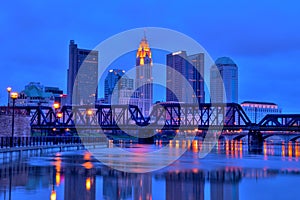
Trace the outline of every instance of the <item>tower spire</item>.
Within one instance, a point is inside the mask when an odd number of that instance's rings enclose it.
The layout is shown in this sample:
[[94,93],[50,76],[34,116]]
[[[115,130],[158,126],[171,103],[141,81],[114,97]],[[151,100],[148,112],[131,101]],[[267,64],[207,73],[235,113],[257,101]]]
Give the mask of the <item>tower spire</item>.
[[151,50],[149,46],[148,42],[146,38],[146,34],[144,29],[144,36],[141,41],[139,47],[137,51],[136,58],[136,66],[142,66],[146,64],[148,64],[152,65],[152,59]]

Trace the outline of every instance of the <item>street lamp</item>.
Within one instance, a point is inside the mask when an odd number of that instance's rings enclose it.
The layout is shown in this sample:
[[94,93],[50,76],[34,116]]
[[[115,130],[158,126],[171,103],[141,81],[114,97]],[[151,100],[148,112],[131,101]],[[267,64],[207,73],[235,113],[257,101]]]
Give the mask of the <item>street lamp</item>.
[[63,117],[63,113],[62,112],[58,112],[56,115],[58,119],[62,118]]
[[[59,124],[60,119],[62,115],[58,114],[61,112],[58,112],[58,110],[60,107],[60,103],[56,102],[53,103],[55,118],[55,124],[54,124],[56,127],[56,124]],[[53,131],[56,131],[56,128],[53,128]]]
[[14,113],[15,105],[15,101],[18,97],[18,93],[16,92],[12,92],[11,91],[10,96],[13,101],[13,105],[12,120],[12,132],[11,143],[11,147],[13,147],[14,143],[13,145],[14,133]]
[[88,109],[87,112],[88,117],[89,116],[93,115],[93,110],[92,109]]
[[56,112],[56,123],[60,124],[58,123],[60,123],[60,119],[63,117],[63,113],[61,112]]
[[90,124],[91,122],[90,118],[93,114],[93,110],[92,109],[88,109],[87,111],[86,109],[86,124]]
[[7,106],[9,110],[9,107],[10,103],[9,105],[10,99],[10,95],[12,88],[11,87],[7,87],[8,97],[8,102]]
[[53,105],[54,109],[57,110],[60,106],[61,105],[57,102],[56,101]]

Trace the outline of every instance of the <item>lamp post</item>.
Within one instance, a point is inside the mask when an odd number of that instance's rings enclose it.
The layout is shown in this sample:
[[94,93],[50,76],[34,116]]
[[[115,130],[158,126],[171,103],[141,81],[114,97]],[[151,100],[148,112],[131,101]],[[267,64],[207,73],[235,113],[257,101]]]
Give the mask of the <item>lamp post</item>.
[[59,110],[60,104],[57,102],[56,101],[53,105],[53,106],[55,110],[56,112],[58,108]]
[[12,120],[12,132],[11,143],[11,147],[15,146],[14,145],[13,141],[14,139],[14,115],[15,105],[15,101],[18,97],[18,93],[17,92],[13,92],[9,95],[12,95],[10,96],[13,101],[13,105]]
[[57,112],[56,115],[56,121],[59,125],[60,124],[60,120],[63,116],[63,113],[61,112]]
[[58,114],[57,116],[58,112],[59,107],[60,109],[60,104],[58,102],[54,102],[53,106],[54,108],[54,113],[56,117],[56,122],[57,120]]
[[10,102],[9,104],[10,100],[10,95],[12,88],[11,87],[7,87],[8,97],[7,110],[9,110]]
[[[54,124],[56,128],[56,124],[58,124],[60,119],[58,116],[58,110],[60,107],[60,103],[56,102],[54,102],[53,105],[55,117],[55,120]],[[56,133],[55,133],[57,129],[55,128],[53,128],[53,132],[54,132],[56,136]]]
[[91,123],[91,119],[90,119],[93,114],[93,110],[92,109],[88,109],[86,112],[86,124],[90,124]]

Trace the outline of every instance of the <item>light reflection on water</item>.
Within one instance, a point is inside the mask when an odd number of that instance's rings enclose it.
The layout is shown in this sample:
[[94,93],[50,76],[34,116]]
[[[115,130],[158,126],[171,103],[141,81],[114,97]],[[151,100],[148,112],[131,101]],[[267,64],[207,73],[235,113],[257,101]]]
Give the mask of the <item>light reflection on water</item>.
[[[188,148],[189,149],[181,158],[170,165],[158,171],[143,174],[118,171],[108,167],[97,161],[90,152],[85,151],[71,152],[64,152],[21,160],[8,164],[2,164],[0,168],[0,199],[8,199],[11,193],[11,199],[81,199],[198,199],[298,199],[298,186],[300,178],[300,165],[298,161],[300,151],[298,142],[276,144],[264,142],[261,153],[252,154],[248,152],[247,146],[238,141],[228,141],[218,142],[212,152],[204,158],[200,159],[198,155],[206,146],[200,141],[174,141],[168,144],[170,149]],[[154,151],[165,145],[158,141],[155,145],[149,145],[121,144],[127,151],[136,151],[145,152]],[[115,148],[111,143],[108,148]],[[112,155],[106,155],[108,159]]]

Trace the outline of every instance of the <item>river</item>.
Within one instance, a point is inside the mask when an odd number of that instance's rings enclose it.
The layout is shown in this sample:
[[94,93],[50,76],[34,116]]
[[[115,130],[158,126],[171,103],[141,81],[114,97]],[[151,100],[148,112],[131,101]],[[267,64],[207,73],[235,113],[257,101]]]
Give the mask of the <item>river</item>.
[[[14,162],[1,165],[0,174],[0,199],[18,199],[22,200],[33,199],[66,199],[70,200],[97,199],[113,200],[118,199],[197,199],[257,199],[299,199],[300,167],[300,148],[298,143],[289,143],[275,144],[265,142],[261,152],[252,153],[248,152],[247,145],[237,142],[218,143],[208,154],[201,154],[205,148],[201,142],[181,141],[165,145],[159,142],[154,145],[124,144],[109,144],[106,148],[64,152],[48,154],[37,157],[21,158]],[[162,153],[162,149],[167,150]],[[165,158],[170,156],[170,160]]]

